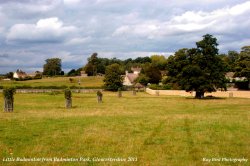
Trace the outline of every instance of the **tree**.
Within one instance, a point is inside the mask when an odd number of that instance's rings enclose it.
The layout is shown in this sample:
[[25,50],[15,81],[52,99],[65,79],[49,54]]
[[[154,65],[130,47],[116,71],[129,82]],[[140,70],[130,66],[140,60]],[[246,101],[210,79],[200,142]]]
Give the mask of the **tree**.
[[[217,39],[211,35],[208,34],[203,36],[203,40],[196,42],[197,48],[180,50],[177,54],[177,57],[170,57],[168,64],[170,68],[168,74],[171,80],[176,81],[181,87],[187,91],[196,91],[196,98],[203,98],[205,92],[212,92],[218,90],[216,89],[226,90],[225,66],[222,60],[218,54],[217,43]],[[177,69],[172,69],[175,65]]]
[[235,72],[236,62],[239,58],[239,53],[235,51],[228,51],[228,54],[224,54],[220,55],[227,68],[227,72]]
[[44,64],[43,69],[43,74],[46,75],[53,76],[57,75],[61,75],[62,74],[61,63],[61,59],[57,58],[50,58],[52,59],[48,59],[44,60],[46,61],[46,64]]
[[95,76],[97,73],[98,55],[97,53],[93,53],[88,59],[88,63],[85,65],[84,69],[86,73],[90,76]]
[[6,78],[13,79],[13,77],[14,73],[12,72],[8,72],[10,73],[6,73],[5,77],[6,75]]
[[250,79],[250,46],[244,46],[243,48],[242,46],[242,51],[240,52],[239,59],[236,61],[235,74],[236,77],[246,77],[249,83]]
[[150,58],[152,62],[153,66],[157,67],[159,70],[164,70],[167,63],[167,58],[166,60],[165,56],[161,55],[152,55]]
[[148,57],[138,57],[134,60],[132,61],[135,63],[139,63],[144,64],[148,62],[151,63],[151,59]]
[[115,91],[116,91],[123,86],[123,80],[121,74],[122,73],[121,70],[121,66],[118,64],[113,64],[108,66],[107,65],[105,72],[104,83],[104,87],[106,90]]
[[144,74],[140,73],[138,77],[136,78],[135,82],[139,83],[145,86],[149,83],[149,78]]
[[157,84],[159,83],[162,77],[159,69],[151,64],[152,63],[148,63],[144,64],[144,65],[141,72],[143,75],[144,73],[147,79],[148,77],[148,82],[150,83]]
[[171,83],[173,87],[177,87],[174,89],[179,89],[180,85],[179,86],[179,81],[181,78],[182,69],[189,63],[187,58],[188,50],[187,48],[184,48],[177,51],[173,57],[173,55],[169,56],[167,64],[167,69],[168,73],[167,82]]

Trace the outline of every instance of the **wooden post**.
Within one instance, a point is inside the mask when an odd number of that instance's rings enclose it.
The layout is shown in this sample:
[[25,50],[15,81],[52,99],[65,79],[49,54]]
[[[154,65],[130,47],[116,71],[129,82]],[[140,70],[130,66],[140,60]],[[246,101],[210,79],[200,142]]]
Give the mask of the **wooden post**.
[[70,89],[68,87],[67,90],[66,88],[64,92],[65,98],[65,106],[68,110],[69,109],[72,107],[72,93]]
[[101,91],[97,91],[97,99],[98,103],[102,103],[102,97],[103,95]]
[[13,112],[14,108],[14,95],[16,91],[17,90],[13,87],[8,87],[10,88],[5,88],[3,89],[4,103],[4,112]]
[[14,106],[13,102],[14,104],[13,100],[9,99],[5,97],[4,100],[4,111],[7,112],[13,112]]
[[72,99],[70,98],[68,99],[66,99],[65,102],[65,106],[68,110],[69,109],[72,107]]
[[122,97],[122,92],[120,88],[118,90],[118,96],[119,98]]
[[159,96],[159,90],[156,90],[155,92],[156,96]]
[[133,93],[134,97],[136,94],[136,90],[134,88]]

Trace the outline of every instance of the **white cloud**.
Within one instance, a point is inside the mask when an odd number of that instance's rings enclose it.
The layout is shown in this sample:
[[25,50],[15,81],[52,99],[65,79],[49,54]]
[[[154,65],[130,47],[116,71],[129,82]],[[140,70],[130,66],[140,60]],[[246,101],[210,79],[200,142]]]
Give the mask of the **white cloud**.
[[229,7],[216,10],[210,12],[198,11],[187,11],[180,15],[174,16],[169,20],[166,21],[154,20],[151,21],[147,20],[146,21],[142,20],[141,22],[131,25],[123,25],[119,27],[113,32],[113,36],[118,36],[125,37],[132,36],[145,37],[150,39],[155,38],[160,38],[180,34],[194,32],[198,32],[202,31],[205,33],[210,32],[219,33],[228,32],[232,30],[236,30],[241,22],[237,23],[242,14],[244,18],[246,14],[250,14],[250,1],[244,3],[234,6],[230,8]]
[[8,34],[7,35],[7,41],[10,42],[20,42],[18,41],[25,42],[60,42],[64,40],[68,35],[73,33],[77,31],[77,28],[73,26],[64,26],[62,21],[60,21],[57,17],[53,17],[51,18],[41,19],[35,24],[16,24],[11,27]]
[[66,41],[66,45],[80,45],[85,43],[91,40],[91,37],[81,38],[75,37],[77,38],[74,38],[70,39],[67,43]]
[[246,12],[249,12],[250,10],[250,1],[247,1],[247,2],[237,5],[229,9],[230,14],[233,15],[238,15],[242,14]]
[[57,10],[62,3],[61,0],[21,0],[23,1],[17,0],[5,0],[1,5],[1,1],[0,3],[3,13],[9,18],[33,18],[38,16],[39,15],[46,14],[53,11]]
[[[6,71],[12,68],[16,69],[20,64],[23,69],[30,68],[42,67],[44,60],[52,56],[56,56],[63,59],[63,63],[68,68],[79,68],[91,53],[98,52],[100,56],[124,58],[143,56],[149,56],[154,53],[159,54],[167,52],[173,52],[185,47],[188,48],[195,47],[195,42],[201,40],[204,34],[209,33],[213,35],[218,39],[220,51],[238,50],[245,45],[249,45],[250,27],[250,0],[194,0],[190,1],[176,0],[140,0],[136,1],[130,0],[20,0],[0,0],[0,44],[2,52],[9,55],[9,57],[1,57],[0,64],[0,72]],[[25,48],[29,52],[22,52]]]
[[78,4],[81,0],[63,0],[64,4],[67,5],[74,5]]

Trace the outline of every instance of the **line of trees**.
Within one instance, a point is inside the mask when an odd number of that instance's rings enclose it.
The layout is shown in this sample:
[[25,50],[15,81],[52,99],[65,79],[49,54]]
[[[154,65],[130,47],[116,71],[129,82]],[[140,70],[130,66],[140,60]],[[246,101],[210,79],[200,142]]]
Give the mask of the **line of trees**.
[[[159,82],[173,89],[184,89],[187,91],[196,91],[196,98],[202,98],[205,92],[212,92],[218,90],[216,89],[226,90],[226,85],[227,81],[225,77],[226,72],[234,72],[234,77],[246,77],[244,81],[248,86],[250,79],[250,46],[243,46],[240,52],[234,51],[230,51],[226,54],[219,54],[217,39],[210,34],[206,34],[201,41],[196,42],[196,48],[183,48],[177,51],[171,56],[167,58],[162,55],[153,55],[150,57],[138,57],[134,59],[130,58],[123,60],[115,58],[107,59],[109,58],[100,58],[97,53],[93,53],[88,59],[87,64],[81,68],[77,69],[73,69],[66,75],[71,76],[80,75],[81,70],[83,70],[90,76],[95,76],[101,74],[105,74],[104,82],[106,90],[118,90],[122,85],[122,80],[121,75],[125,75],[125,71],[131,72],[131,67],[141,67],[142,69],[136,81],[147,86],[148,83],[153,84],[158,84]],[[61,59],[57,58],[46,59],[46,62],[43,67],[43,74],[51,76],[58,75],[64,75],[61,66]],[[7,76],[11,77],[12,73],[8,73]]]
[[[227,90],[226,84],[228,81],[225,76],[227,72],[234,72],[234,77],[245,77],[244,83],[249,87],[250,73],[250,46],[244,46],[240,53],[233,51],[229,51],[228,54],[219,54],[217,39],[210,34],[206,34],[201,41],[196,42],[196,48],[190,48],[192,49],[184,48],[179,50],[173,55],[166,59],[164,56],[156,55],[149,57],[141,58],[138,64],[133,60],[121,60],[115,59],[117,63],[109,65],[105,68],[114,67],[113,74],[109,70],[105,70],[109,74],[104,78],[105,85],[108,85],[107,81],[111,83],[117,81],[115,75],[120,74],[124,74],[124,70],[129,70],[131,66],[138,66],[142,67],[142,71],[136,81],[145,85],[149,83],[155,84],[162,83],[173,89],[183,89],[190,92],[195,90],[196,94],[196,98],[203,98],[205,92],[213,92],[219,89],[222,90]],[[102,58],[98,58],[95,52],[88,60],[88,64],[84,67],[92,66],[91,74],[95,75],[99,71],[97,66],[102,64]],[[112,58],[111,60],[104,60],[107,62],[112,62]],[[109,86],[106,86],[106,90],[110,90]],[[117,87],[111,90],[116,90],[120,87]],[[167,76],[163,77],[165,72]]]
[[100,58],[97,53],[93,53],[88,59],[87,64],[77,70],[72,70],[67,74],[70,75],[79,74],[80,70],[84,70],[89,76],[95,76],[101,74],[107,75],[104,80],[106,90],[118,90],[122,85],[121,78],[116,76],[125,74],[125,71],[131,72],[131,67],[141,67],[142,69],[136,81],[144,85],[151,84],[158,84],[160,81],[165,87],[173,89],[184,89],[187,91],[196,91],[196,98],[202,98],[205,92],[212,92],[218,89],[222,90],[226,90],[226,85],[227,81],[224,75],[228,72],[234,72],[234,77],[245,77],[245,84],[249,85],[250,75],[250,46],[244,46],[240,52],[234,51],[230,51],[226,54],[219,54],[218,43],[216,38],[209,34],[206,34],[201,41],[196,42],[196,48],[183,48],[177,51],[172,55],[167,58],[162,55],[153,55],[150,57],[138,57],[134,59],[129,58],[124,60],[122,60],[115,58],[107,59],[109,58]]

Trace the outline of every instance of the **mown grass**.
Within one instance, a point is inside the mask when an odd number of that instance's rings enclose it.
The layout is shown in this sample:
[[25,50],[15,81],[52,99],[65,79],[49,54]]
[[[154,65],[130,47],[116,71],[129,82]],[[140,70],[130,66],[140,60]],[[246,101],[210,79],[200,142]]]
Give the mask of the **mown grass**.
[[[40,87],[44,88],[49,87],[47,88],[54,87],[63,87],[61,86],[72,87],[70,86],[85,88],[99,88],[103,86],[103,77],[97,76],[96,77],[54,77],[39,79],[34,80],[18,81],[8,81],[0,80],[0,86],[6,86],[27,87]],[[70,82],[70,78],[74,81]],[[80,85],[78,84],[79,80],[80,78]]]
[[[202,100],[190,99],[182,97],[165,97],[153,96],[143,93],[139,93],[134,97],[131,92],[124,92],[122,98],[118,98],[116,93],[104,92],[104,102],[97,105],[96,94],[92,93],[84,94],[73,93],[73,108],[69,110],[64,108],[64,99],[63,94],[54,95],[46,94],[15,94],[15,109],[13,113],[0,112],[0,158],[12,157],[25,157],[29,158],[38,157],[71,157],[75,158],[82,157],[119,157],[123,158],[136,157],[138,161],[132,162],[57,162],[32,163],[28,162],[20,163],[6,162],[0,161],[0,164],[11,165],[100,165],[145,165],[156,166],[175,165],[179,166],[194,165],[240,165],[240,163],[224,162],[203,162],[202,158],[250,158],[250,99],[237,98]],[[0,108],[3,108],[3,102],[1,102]],[[1,95],[0,100],[4,101]],[[245,165],[249,164],[249,160]]]

